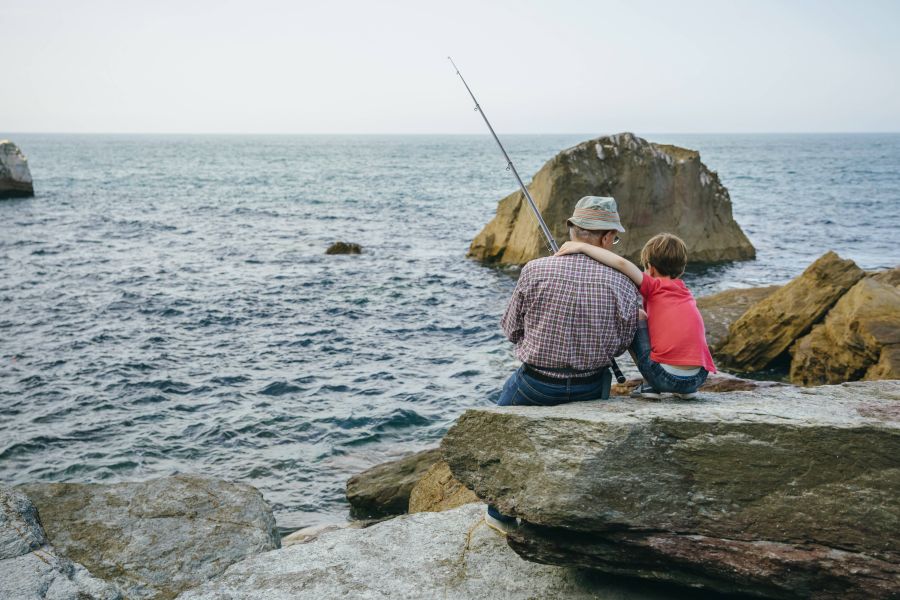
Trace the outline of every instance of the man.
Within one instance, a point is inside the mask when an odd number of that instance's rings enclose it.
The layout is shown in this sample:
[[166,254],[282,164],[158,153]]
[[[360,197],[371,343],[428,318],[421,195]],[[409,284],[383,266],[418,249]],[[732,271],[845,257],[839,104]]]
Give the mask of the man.
[[[535,259],[525,265],[501,322],[504,333],[516,346],[516,354],[523,364],[505,383],[497,405],[556,405],[569,402],[608,398],[611,384],[610,362],[630,345],[636,331],[641,300],[638,290],[627,276],[582,254]],[[617,232],[624,232],[614,198],[587,196],[578,201],[568,224],[570,238],[610,250],[618,241]],[[494,506],[488,506],[487,524],[502,532],[515,523],[515,518],[503,516]]]

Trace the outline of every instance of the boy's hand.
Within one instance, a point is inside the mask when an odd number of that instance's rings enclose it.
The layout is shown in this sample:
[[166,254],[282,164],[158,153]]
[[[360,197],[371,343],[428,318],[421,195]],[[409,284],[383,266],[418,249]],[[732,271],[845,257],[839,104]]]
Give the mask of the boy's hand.
[[583,251],[581,249],[583,245],[583,242],[567,241],[561,246],[554,256],[560,256],[569,254],[580,253]]

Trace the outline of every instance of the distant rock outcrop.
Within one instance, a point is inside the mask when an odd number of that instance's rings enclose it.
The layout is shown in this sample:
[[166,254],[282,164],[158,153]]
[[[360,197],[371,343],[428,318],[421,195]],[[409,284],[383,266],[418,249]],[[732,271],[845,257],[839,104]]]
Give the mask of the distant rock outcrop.
[[722,366],[745,372],[761,371],[779,357],[799,338],[807,333],[851,287],[864,277],[865,273],[851,260],[843,260],[835,252],[828,252],[813,263],[798,277],[754,305],[732,324],[726,341],[718,347],[716,355]]
[[326,250],[326,254],[330,255],[345,254],[362,254],[362,249],[360,245],[356,243],[351,243],[339,241],[334,243]]
[[[589,195],[611,196],[616,199],[622,222],[627,231],[616,251],[635,262],[646,240],[663,231],[672,232],[684,239],[689,250],[689,262],[714,262],[755,258],[755,250],[733,218],[729,195],[716,174],[702,163],[698,152],[670,145],[654,144],[627,132],[588,141],[561,152],[542,167],[534,176],[528,188],[556,240],[560,244],[568,239],[566,222],[579,198]],[[521,191],[516,191],[500,201],[495,218],[472,241],[468,256],[482,261],[510,265],[520,265],[549,252]]]
[[0,199],[19,197],[30,197],[34,196],[33,182],[28,165],[27,159],[16,145],[9,140],[0,140]]
[[17,486],[37,507],[47,536],[61,554],[84,565],[92,574],[116,585],[127,599],[168,599],[221,573],[231,564],[253,554],[279,548],[279,541],[272,512],[259,491],[248,485],[189,475],[179,475],[138,483],[94,484],[39,483]]
[[871,598],[899,598],[900,558],[896,526],[900,523],[900,468],[900,381],[879,381],[807,389],[787,386],[724,394],[704,394],[701,401],[651,403],[632,399],[574,403],[553,407],[505,407],[467,410],[442,440],[442,452],[455,478],[506,514],[520,517],[525,524],[508,535],[509,545],[524,558],[541,563],[575,567],[733,593],[781,599],[859,600]]

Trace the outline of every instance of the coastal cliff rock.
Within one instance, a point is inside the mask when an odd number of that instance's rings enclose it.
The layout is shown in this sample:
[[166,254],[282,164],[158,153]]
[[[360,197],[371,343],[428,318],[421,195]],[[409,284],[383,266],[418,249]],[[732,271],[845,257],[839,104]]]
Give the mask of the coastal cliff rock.
[[58,551],[47,540],[36,509],[33,504],[25,495],[10,488],[0,487],[0,598],[6,599],[63,600],[121,600],[121,596],[114,586],[92,576],[85,567],[59,555]]
[[852,260],[843,260],[835,252],[828,252],[810,265],[801,275],[751,307],[736,321],[730,326],[727,340],[717,348],[716,356],[723,366],[746,372],[762,370],[784,353],[799,338],[807,334],[810,330],[846,292],[866,275]]
[[198,588],[183,593],[177,600],[221,600],[226,598],[248,600],[342,600],[358,598],[377,599],[410,599],[435,598],[459,600],[481,600],[485,599],[524,600],[547,598],[638,600],[671,600],[671,595],[637,583],[611,580],[565,568],[524,561],[509,548],[504,540],[484,525],[484,504],[471,504],[446,512],[401,516],[365,529],[345,529],[325,533],[310,542],[258,555],[231,566],[224,574]]
[[[651,143],[630,133],[622,133],[588,141],[561,152],[549,161],[534,175],[529,190],[554,237],[560,245],[569,238],[566,223],[578,199],[587,195],[611,196],[616,199],[622,223],[627,230],[616,252],[636,261],[643,245],[652,236],[663,231],[674,232],[684,239],[690,251],[690,262],[711,262],[752,259],[756,251],[733,218],[730,197],[717,175],[702,163],[698,152],[676,146]],[[501,200],[495,216],[472,242],[467,256],[486,262],[507,265],[521,265],[549,251],[522,192],[518,190]]]
[[470,490],[457,481],[453,476],[446,462],[441,460],[432,466],[413,488],[410,494],[408,513],[412,514],[420,512],[438,512],[452,509],[469,503],[480,502],[479,498]]
[[724,342],[728,335],[729,327],[738,319],[752,306],[769,296],[782,286],[775,285],[760,287],[728,290],[695,299],[704,322],[707,343],[714,355],[716,348]]
[[354,476],[347,482],[346,497],[351,506],[351,514],[357,518],[376,518],[404,514],[408,511],[410,494],[416,483],[423,477],[430,467],[440,460],[440,449],[433,448],[406,456],[398,460],[378,465]]
[[703,396],[703,401],[650,403],[632,399],[576,403],[554,407],[513,407],[473,409],[463,414],[442,441],[443,455],[457,479],[508,514],[520,517],[526,524],[509,535],[509,544],[520,556],[542,563],[573,566],[715,590],[775,598],[851,599],[900,597],[900,503],[900,381],[879,381],[810,388],[783,387]]
[[18,197],[34,197],[33,182],[26,158],[17,146],[9,140],[0,140],[0,199]]
[[900,379],[900,367],[895,358],[900,347],[900,268],[893,270],[863,278],[844,294],[829,312],[823,322],[813,328],[810,334],[797,341],[791,349],[792,359],[790,372],[791,382],[802,385],[816,385],[864,379]]
[[259,492],[251,486],[196,476],[179,475],[137,483],[103,484],[36,483],[17,486],[37,507],[48,538],[61,554],[82,564],[94,575],[114,584],[129,599],[168,599],[221,573],[231,564],[250,555],[280,547],[272,512]]

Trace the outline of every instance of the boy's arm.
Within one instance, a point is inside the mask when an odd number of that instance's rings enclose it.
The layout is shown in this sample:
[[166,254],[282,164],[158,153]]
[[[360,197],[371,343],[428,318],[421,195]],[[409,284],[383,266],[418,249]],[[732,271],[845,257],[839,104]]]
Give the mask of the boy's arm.
[[627,276],[639,286],[643,283],[643,273],[636,265],[624,258],[614,253],[594,245],[581,242],[566,241],[556,254],[556,256],[577,253],[582,253],[597,261],[621,272]]

